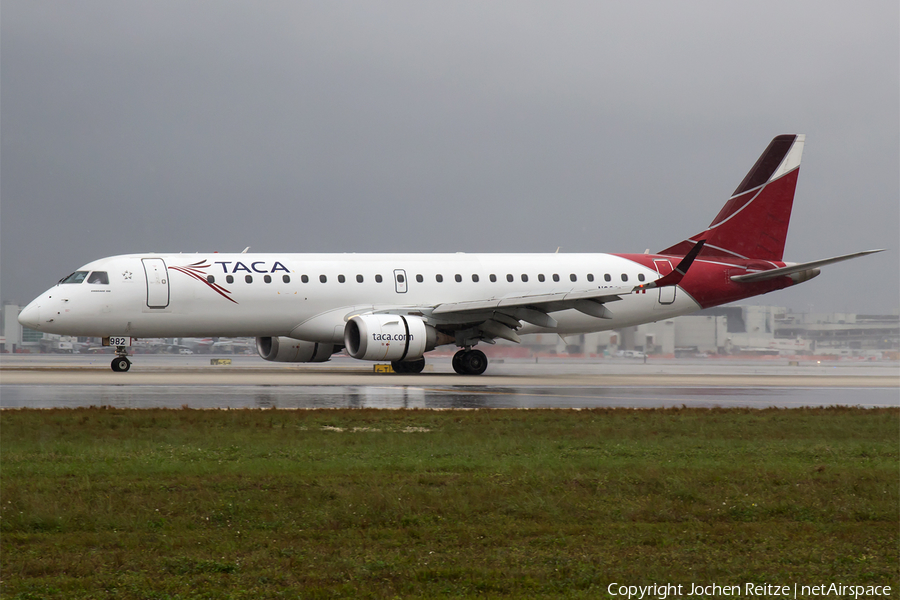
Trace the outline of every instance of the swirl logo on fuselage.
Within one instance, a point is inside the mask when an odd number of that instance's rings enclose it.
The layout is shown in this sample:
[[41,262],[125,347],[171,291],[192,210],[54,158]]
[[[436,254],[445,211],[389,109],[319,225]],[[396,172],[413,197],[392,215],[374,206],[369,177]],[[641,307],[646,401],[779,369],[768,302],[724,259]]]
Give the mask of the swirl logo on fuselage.
[[237,301],[230,297],[231,291],[220,285],[211,281],[205,270],[212,266],[205,259],[186,266],[169,266],[169,268],[185,274],[203,283],[208,287],[229,301],[237,304]]
[[279,261],[275,261],[270,265],[265,261],[254,261],[248,266],[240,261],[216,261],[211,263],[205,259],[185,266],[169,266],[169,268],[185,274],[202,282],[217,293],[231,302],[239,303],[231,297],[232,291],[215,282],[215,277],[207,273],[207,269],[219,270],[212,265],[220,265],[231,284],[231,275],[240,272],[266,274],[279,272],[290,273],[289,269]]

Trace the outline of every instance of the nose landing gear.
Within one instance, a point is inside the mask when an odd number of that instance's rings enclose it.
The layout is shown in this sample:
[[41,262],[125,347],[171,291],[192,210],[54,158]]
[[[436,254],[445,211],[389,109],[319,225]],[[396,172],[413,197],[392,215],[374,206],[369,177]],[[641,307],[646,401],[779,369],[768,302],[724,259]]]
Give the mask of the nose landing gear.
[[111,364],[112,370],[116,372],[125,372],[129,370],[132,364],[128,357],[125,346],[116,346],[116,355]]
[[452,360],[452,365],[455,372],[459,374],[474,375],[479,375],[484,373],[488,365],[488,360],[484,353],[479,350],[469,349],[462,349],[455,354]]

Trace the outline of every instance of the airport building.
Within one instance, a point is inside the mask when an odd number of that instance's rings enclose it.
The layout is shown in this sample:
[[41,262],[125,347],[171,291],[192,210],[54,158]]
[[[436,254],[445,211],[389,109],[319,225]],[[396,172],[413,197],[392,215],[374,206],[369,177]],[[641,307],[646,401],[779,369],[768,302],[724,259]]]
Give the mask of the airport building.
[[898,344],[898,315],[869,315],[842,313],[822,314],[786,313],[777,321],[776,338],[802,338],[810,341],[816,353],[837,354],[842,355],[880,351],[897,352],[900,348]]
[[[725,306],[705,310],[692,315],[630,328],[609,339],[603,351],[607,353],[636,350],[653,354],[683,356],[712,355],[812,355],[845,357],[896,358],[900,349],[900,314],[877,315],[793,313],[781,307],[767,306]],[[594,352],[592,341],[584,351]]]
[[0,332],[0,336],[2,336],[2,348],[4,352],[16,352],[22,345],[23,329],[17,320],[20,308],[13,304],[4,304],[2,318],[0,322],[3,328]]
[[824,356],[897,359],[900,348],[900,314],[877,315],[793,313],[782,307],[768,306],[724,306],[701,311],[695,314],[619,330],[571,336],[564,338],[548,334],[525,336],[522,341],[534,352],[543,353],[598,355],[632,355],[693,356],[716,355],[771,356],[817,355]]

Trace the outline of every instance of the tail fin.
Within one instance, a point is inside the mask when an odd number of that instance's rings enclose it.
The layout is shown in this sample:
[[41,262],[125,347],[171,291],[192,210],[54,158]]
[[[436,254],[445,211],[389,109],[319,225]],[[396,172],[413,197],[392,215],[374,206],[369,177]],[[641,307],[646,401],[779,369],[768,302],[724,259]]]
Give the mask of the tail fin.
[[775,137],[707,229],[663,251],[658,254],[686,255],[701,238],[707,240],[699,256],[711,257],[756,259],[782,261],[805,136],[789,134]]

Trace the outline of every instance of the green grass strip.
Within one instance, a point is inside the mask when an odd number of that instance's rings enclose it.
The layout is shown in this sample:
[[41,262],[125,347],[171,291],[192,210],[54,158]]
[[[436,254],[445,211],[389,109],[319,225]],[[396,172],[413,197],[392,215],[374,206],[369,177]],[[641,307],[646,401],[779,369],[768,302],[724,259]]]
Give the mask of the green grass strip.
[[741,585],[746,583],[892,585],[892,597],[898,597],[898,539],[900,504],[900,409],[824,409],[510,410],[446,411],[317,410],[21,410],[0,412],[0,590],[2,598],[557,598],[603,598],[610,584]]

